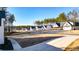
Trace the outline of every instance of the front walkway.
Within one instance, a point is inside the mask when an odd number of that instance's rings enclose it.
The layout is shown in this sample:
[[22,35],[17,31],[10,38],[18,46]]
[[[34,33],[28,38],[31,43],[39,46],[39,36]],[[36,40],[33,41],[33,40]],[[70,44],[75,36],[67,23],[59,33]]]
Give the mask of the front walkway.
[[[68,35],[69,36],[61,37],[61,38],[58,38],[50,41],[51,41],[43,42],[44,43],[37,44],[29,47],[23,48],[20,47],[20,48],[17,48],[18,44],[14,50],[17,50],[17,51],[63,51],[68,45],[71,44],[72,42],[75,41],[76,39],[79,38],[79,36],[74,36],[74,35],[71,36],[71,35]],[[13,44],[14,45],[14,44]],[[16,45],[16,44],[15,44]],[[17,48],[17,49],[16,48]]]

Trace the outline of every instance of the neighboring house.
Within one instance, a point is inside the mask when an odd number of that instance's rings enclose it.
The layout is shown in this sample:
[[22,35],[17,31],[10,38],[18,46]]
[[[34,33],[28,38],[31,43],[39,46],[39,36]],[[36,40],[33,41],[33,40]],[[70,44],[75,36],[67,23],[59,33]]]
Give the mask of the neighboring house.
[[65,22],[63,25],[63,30],[72,30],[73,28],[73,23],[71,22]]
[[28,31],[28,29],[24,27],[18,28],[15,26],[13,26],[13,32],[24,32]]
[[59,23],[51,23],[47,24],[43,24],[38,26],[36,26],[36,30],[47,30],[51,29],[55,27],[59,27]]
[[28,30],[33,31],[34,29],[34,27],[30,27],[30,29]]
[[58,23],[51,23],[50,25],[54,28],[55,27],[59,27]]
[[35,26],[36,28],[36,30],[44,30],[43,26]]
[[51,29],[52,28],[51,25],[47,25],[47,30]]
[[[52,26],[48,25],[44,24],[46,25],[42,24],[44,25],[35,26],[35,30],[47,30],[51,28],[51,27]],[[33,28],[32,27],[32,29],[33,29]]]

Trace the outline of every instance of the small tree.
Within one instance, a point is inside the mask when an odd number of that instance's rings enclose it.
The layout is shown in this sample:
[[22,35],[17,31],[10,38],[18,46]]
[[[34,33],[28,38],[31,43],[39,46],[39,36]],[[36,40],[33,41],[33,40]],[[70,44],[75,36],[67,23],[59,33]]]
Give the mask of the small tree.
[[79,12],[76,10],[72,10],[74,11],[70,11],[67,16],[68,20],[73,22],[74,24],[73,28],[75,28],[75,22],[78,22],[79,14]]
[[13,14],[9,14],[5,16],[7,17],[6,18],[5,23],[8,23],[7,28],[7,32],[11,32],[12,30],[13,23],[15,20],[15,18]]
[[40,25],[43,24],[43,21],[38,21],[40,20],[36,21],[35,22],[36,25]]
[[67,16],[69,18],[67,19],[73,22],[77,22],[78,20],[77,19],[79,16],[79,12],[75,10],[71,11],[70,11]]

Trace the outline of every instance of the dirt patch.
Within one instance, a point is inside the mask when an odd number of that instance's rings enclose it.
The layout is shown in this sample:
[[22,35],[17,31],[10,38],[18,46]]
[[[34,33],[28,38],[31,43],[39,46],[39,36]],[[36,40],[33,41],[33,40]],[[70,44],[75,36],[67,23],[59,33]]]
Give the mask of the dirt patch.
[[64,51],[79,51],[79,39],[76,40],[69,45]]
[[79,30],[67,30],[63,32],[59,32],[62,34],[66,34],[75,35],[79,35]]

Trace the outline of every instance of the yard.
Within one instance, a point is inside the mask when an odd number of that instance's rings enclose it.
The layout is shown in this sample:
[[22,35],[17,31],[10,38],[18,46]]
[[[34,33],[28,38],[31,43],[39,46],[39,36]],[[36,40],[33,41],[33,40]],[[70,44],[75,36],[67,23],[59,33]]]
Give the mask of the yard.
[[79,51],[79,39],[76,40],[69,45],[65,50],[66,51]]
[[66,34],[67,35],[79,35],[79,30],[68,30],[66,31],[61,32],[59,33],[64,35]]
[[[79,39],[77,39],[69,45],[65,50],[66,51],[79,51]],[[61,34],[68,35],[79,35],[79,30],[69,30],[71,31],[67,31],[61,32]]]

